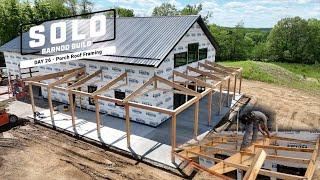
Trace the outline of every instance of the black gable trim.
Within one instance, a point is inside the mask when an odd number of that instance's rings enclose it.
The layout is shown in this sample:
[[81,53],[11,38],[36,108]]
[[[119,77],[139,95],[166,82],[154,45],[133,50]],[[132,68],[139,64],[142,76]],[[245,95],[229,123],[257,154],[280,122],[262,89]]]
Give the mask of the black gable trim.
[[215,50],[218,51],[219,49],[219,45],[213,36],[206,24],[200,16],[197,21],[201,28],[204,32],[213,46],[214,46]]

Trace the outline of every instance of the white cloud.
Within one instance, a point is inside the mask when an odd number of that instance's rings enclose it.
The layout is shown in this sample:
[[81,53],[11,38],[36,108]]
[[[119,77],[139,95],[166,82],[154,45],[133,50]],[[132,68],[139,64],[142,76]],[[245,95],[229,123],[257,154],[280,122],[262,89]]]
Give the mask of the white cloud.
[[187,3],[192,5],[202,3],[204,9],[199,13],[204,16],[209,12],[213,16],[208,20],[212,23],[224,26],[234,26],[243,19],[245,27],[272,27],[280,18],[298,16],[305,18],[320,18],[320,0],[250,0],[246,1],[238,0],[231,0],[226,2],[214,0],[210,1],[206,0],[191,0],[187,2],[180,0],[105,0],[97,0],[106,2],[107,1],[110,7],[119,6],[131,9],[134,9],[136,16],[151,16],[154,6],[160,6],[164,2],[170,3],[175,5],[177,9],[182,9]]

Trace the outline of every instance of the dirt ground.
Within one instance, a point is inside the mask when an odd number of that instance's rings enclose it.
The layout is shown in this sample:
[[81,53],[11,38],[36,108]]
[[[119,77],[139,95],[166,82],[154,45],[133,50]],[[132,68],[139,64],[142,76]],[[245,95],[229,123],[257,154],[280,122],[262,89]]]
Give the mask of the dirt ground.
[[5,132],[0,135],[0,175],[1,179],[51,179],[183,179],[181,177],[147,165],[103,149],[56,131],[31,123],[17,127]]
[[[31,123],[27,123],[13,128],[4,128],[0,129],[0,179],[94,179],[185,179],[189,177],[181,175],[178,171],[171,173],[148,165],[107,150],[101,148],[45,127]],[[245,80],[243,83],[243,91],[247,94],[259,97],[258,103],[273,107],[277,114],[277,120],[278,128],[289,130],[293,129],[308,130],[320,130],[320,92],[306,92],[268,84],[259,82]],[[313,179],[320,179],[319,158],[318,167]],[[202,178],[209,177],[199,175],[194,179]]]
[[320,131],[320,92],[311,92],[288,88],[265,83],[261,82],[253,81],[249,81],[245,80],[243,83],[243,92],[249,95],[254,96],[258,98],[258,104],[261,104],[271,108],[276,111],[276,122],[279,130],[299,130]]

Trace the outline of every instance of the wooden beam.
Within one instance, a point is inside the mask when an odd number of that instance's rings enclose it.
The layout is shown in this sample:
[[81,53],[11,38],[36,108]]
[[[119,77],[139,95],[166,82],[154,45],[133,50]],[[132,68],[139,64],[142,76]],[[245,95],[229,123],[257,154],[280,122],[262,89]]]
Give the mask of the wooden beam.
[[253,145],[257,148],[270,149],[286,151],[302,152],[307,152],[309,153],[314,151],[314,149],[312,148],[301,148],[287,147],[281,146],[265,145],[255,144]]
[[240,75],[239,86],[239,95],[241,93],[242,81],[242,71],[240,71]]
[[207,82],[201,80],[187,75],[179,72],[177,71],[173,71],[173,74],[177,76],[179,76],[183,78],[197,83],[195,84],[201,86],[205,87],[209,87],[210,88],[214,86],[208,83],[205,83]]
[[192,71],[197,73],[208,77],[216,81],[222,81],[223,79],[214,75],[209,72],[206,72],[189,66],[187,66],[187,70]]
[[206,154],[204,154],[192,151],[187,150],[186,149],[187,153],[193,154],[206,159],[216,162],[220,162],[224,160],[217,158],[215,158]]
[[206,64],[199,62],[199,64],[198,62],[199,66],[211,71],[211,70],[218,73],[218,74],[222,75],[228,79],[230,78],[229,73],[220,69],[210,65],[211,64]]
[[320,138],[318,138],[317,142],[316,142],[314,151],[313,152],[309,163],[307,167],[306,174],[305,172],[305,177],[309,180],[311,180],[313,176],[315,170],[316,164],[316,159],[318,155],[319,151],[320,142]]
[[229,67],[223,66],[219,64],[214,62],[206,61],[206,63],[211,65],[215,67],[217,67],[227,72],[231,73],[235,73],[237,71]]
[[36,118],[35,113],[36,112],[34,98],[32,86],[32,83],[30,83],[28,84],[29,88],[29,93],[32,107],[33,117]]
[[168,80],[156,75],[155,76],[156,80],[167,85],[171,87],[187,93],[194,96],[198,96],[199,98],[200,94],[200,93],[197,92],[185,87],[180,85]]
[[254,157],[252,162],[243,179],[244,180],[255,180],[263,164],[265,159],[266,159],[267,154],[266,153],[263,149],[260,149],[256,155]]
[[231,81],[229,77],[228,81],[227,90],[227,107],[229,107],[229,106],[230,96],[229,98],[230,94],[230,81]]
[[52,99],[51,88],[49,87],[47,87],[47,93],[48,97],[47,95],[48,101],[48,102],[50,113],[51,120],[53,125],[54,125],[54,116],[53,112],[54,112],[53,108]]
[[127,102],[132,99],[134,98],[144,90],[144,89],[155,81],[155,77],[152,77],[136,90],[130,94],[124,99],[123,98],[123,102]]
[[[166,92],[171,92],[176,94],[180,94],[194,96],[194,93],[191,93],[177,90],[171,89],[159,88],[155,89],[158,90]],[[145,91],[144,93],[146,93]]]
[[92,74],[84,77],[80,79],[80,80],[73,84],[67,87],[68,91],[69,90],[75,89],[84,85],[84,83],[97,76],[102,73],[102,72],[101,68],[100,70],[98,70]]
[[175,160],[174,151],[176,147],[176,114],[173,114],[171,120],[171,147],[172,145],[171,154],[171,159],[172,163],[175,163]]
[[85,72],[85,68],[80,68],[82,69],[79,69],[69,74],[67,74],[60,79],[52,83],[48,84],[48,87],[51,87],[62,84],[63,83],[64,83],[71,78],[82,72]]
[[219,115],[221,115],[222,111],[222,107],[223,101],[222,103],[223,99],[222,88],[222,82],[220,85],[220,91],[219,104]]
[[199,100],[195,102],[194,118],[194,139],[196,139],[198,135],[199,118],[199,117]]
[[126,128],[127,144],[128,149],[131,145],[130,142],[131,129],[130,131],[131,128],[130,127],[130,117],[129,112],[130,112],[129,108],[129,104],[127,102],[125,105],[125,110],[126,124]]
[[133,102],[129,101],[128,104],[133,107],[140,108],[151,111],[162,113],[170,115],[173,115],[174,113],[174,111],[169,109],[159,108],[161,107],[151,106],[147,105]]
[[93,91],[92,96],[94,96],[100,94],[105,91],[109,89],[118,82],[126,77],[127,77],[127,73],[126,72],[122,74],[116,78],[110,81],[110,82],[98,89],[94,92]]
[[[284,173],[283,173],[271,171],[270,170],[260,169],[259,172],[259,174],[270,177],[272,177],[280,179],[284,179],[297,180],[302,180],[306,178],[302,176],[293,175]],[[225,162],[226,165],[234,167],[234,169],[240,169],[246,171],[250,168],[246,165],[241,164],[237,163],[229,162]]]
[[196,83],[189,82],[185,81],[186,82],[178,81],[172,81],[175,83],[186,86],[189,85],[197,86],[196,85]]
[[100,119],[100,115],[99,111],[100,113],[100,108],[98,99],[95,95],[94,100],[95,104],[96,118],[96,122],[98,137],[102,136],[101,135],[100,127],[101,123]]
[[77,71],[83,68],[81,67],[82,68],[77,68],[65,71],[54,73],[52,73],[44,75],[35,76],[33,77],[25,78],[22,80],[26,82],[31,81],[40,81],[44,80],[51,79],[58,77],[65,76],[63,75],[69,74],[75,71]]
[[209,65],[217,69],[219,69],[219,71],[221,71],[227,74],[231,74],[232,75],[236,74],[236,73],[233,69],[229,70],[224,69],[227,67],[222,66],[225,68],[222,68],[216,65],[217,63],[206,60],[205,59],[205,64]]
[[183,160],[183,161],[187,161],[188,163],[188,165],[190,165],[195,168],[199,170],[204,171],[210,174],[211,175],[212,175],[221,179],[228,180],[233,180],[227,176],[225,176],[221,174],[215,172],[207,168],[200,165],[196,162],[194,162],[191,158],[187,158],[183,156],[182,156],[178,153],[174,152],[173,154],[177,156]]
[[237,79],[237,75],[235,75],[234,78],[234,91],[233,98],[235,101],[236,93],[236,89]]
[[211,125],[212,117],[212,94],[213,94],[211,90],[208,95],[208,108],[207,106],[208,110],[208,125],[210,126]]
[[73,100],[73,96],[71,91],[70,90],[68,94],[69,96],[69,105],[71,116],[72,124],[74,131],[75,132],[76,132],[75,117],[75,112]]
[[178,114],[192,105],[197,101],[199,100],[199,97],[193,97],[192,99],[186,102],[182,105],[175,109],[174,112],[176,114]]

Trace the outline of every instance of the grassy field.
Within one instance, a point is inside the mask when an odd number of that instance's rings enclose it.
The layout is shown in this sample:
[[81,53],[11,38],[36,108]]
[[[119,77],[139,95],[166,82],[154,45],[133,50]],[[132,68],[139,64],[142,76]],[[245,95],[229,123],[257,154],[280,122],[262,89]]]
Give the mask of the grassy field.
[[219,62],[220,64],[228,66],[243,67],[244,71],[242,76],[246,79],[254,80],[282,85],[293,88],[308,90],[315,91],[320,91],[320,65],[306,65],[300,64],[278,63],[271,63],[252,61],[227,61],[223,62]]

